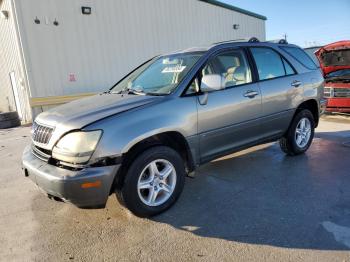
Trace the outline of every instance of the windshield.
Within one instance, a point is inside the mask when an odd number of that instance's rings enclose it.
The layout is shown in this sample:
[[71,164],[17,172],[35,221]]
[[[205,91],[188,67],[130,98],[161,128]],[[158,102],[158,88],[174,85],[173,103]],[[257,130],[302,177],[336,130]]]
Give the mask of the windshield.
[[110,92],[116,93],[121,93],[125,92],[140,95],[166,95],[171,93],[177,87],[184,77],[204,53],[185,53],[166,56],[158,57],[151,60],[134,71],[110,90]]
[[325,76],[327,78],[332,78],[345,79],[343,78],[347,79],[350,79],[350,69],[344,69],[342,70],[338,70],[330,73]]

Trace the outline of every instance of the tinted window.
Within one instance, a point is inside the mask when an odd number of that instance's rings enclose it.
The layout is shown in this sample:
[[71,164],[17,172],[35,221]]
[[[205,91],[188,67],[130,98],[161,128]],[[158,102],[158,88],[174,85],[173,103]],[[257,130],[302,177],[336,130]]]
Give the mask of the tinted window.
[[309,69],[316,69],[317,67],[310,57],[310,56],[305,53],[305,51],[299,48],[295,47],[281,47],[282,49],[292,56],[297,60],[303,65]]
[[295,74],[295,72],[293,68],[291,66],[286,60],[282,58],[286,73],[286,75],[291,75]]
[[257,68],[260,80],[272,79],[273,78],[280,77],[285,75],[285,71],[283,63],[281,57],[278,53],[273,50],[269,48],[251,48],[251,51],[255,61]]
[[202,75],[217,74],[221,75],[224,79],[225,83],[225,87],[230,87],[245,84],[252,82],[251,70],[249,66],[244,52],[240,49],[236,49],[231,51],[225,52],[216,56],[208,61],[208,63],[202,71]]
[[316,56],[315,53],[320,47],[314,47],[312,48],[305,48],[304,50],[309,56],[317,66],[318,67],[320,67],[319,61]]

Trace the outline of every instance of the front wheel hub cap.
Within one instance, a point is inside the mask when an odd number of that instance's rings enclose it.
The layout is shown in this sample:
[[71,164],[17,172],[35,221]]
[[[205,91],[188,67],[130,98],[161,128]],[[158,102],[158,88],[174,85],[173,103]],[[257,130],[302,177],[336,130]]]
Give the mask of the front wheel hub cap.
[[168,160],[162,159],[158,159],[151,162],[144,168],[139,176],[137,187],[138,196],[143,203],[148,206],[158,206],[163,204],[170,198],[174,191],[176,184],[177,177],[175,168]]

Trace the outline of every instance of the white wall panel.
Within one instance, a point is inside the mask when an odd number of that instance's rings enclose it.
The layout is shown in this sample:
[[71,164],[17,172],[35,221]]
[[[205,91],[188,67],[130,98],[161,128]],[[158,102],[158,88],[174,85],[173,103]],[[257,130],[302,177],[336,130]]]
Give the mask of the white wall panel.
[[1,2],[0,9],[2,11],[7,11],[9,15],[7,19],[0,19],[0,111],[6,112],[8,111],[16,111],[16,105],[14,100],[14,96],[10,79],[10,73],[14,72],[16,84],[17,83],[19,99],[19,105],[22,110],[22,122],[28,122],[31,118],[31,112],[29,104],[25,78],[20,58],[20,54],[15,24],[15,14],[12,8],[11,0],[5,0]]
[[[30,85],[30,92],[32,97],[43,97],[102,91],[108,88],[138,64],[155,55],[188,47],[206,45],[220,41],[255,36],[263,40],[265,39],[265,21],[237,12],[196,0],[63,0],[15,0],[18,15],[21,40],[23,44],[26,68]],[[92,15],[82,15],[81,6],[90,6],[92,10]],[[69,74],[75,74],[76,82],[69,81]],[[233,24],[240,24],[240,30],[233,30]],[[36,16],[41,20],[40,26],[34,23]],[[55,19],[59,22],[59,26],[52,25]]]

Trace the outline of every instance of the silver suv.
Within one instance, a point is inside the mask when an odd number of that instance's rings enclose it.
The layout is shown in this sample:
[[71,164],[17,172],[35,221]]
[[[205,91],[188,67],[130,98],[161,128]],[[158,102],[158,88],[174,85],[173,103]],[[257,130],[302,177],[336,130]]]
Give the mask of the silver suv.
[[282,42],[259,42],[255,39],[245,42],[222,42],[206,48],[195,48],[155,57],[141,65],[117,83],[107,92],[66,104],[40,114],[35,120],[32,131],[32,144],[26,148],[23,154],[23,173],[31,179],[53,199],[71,202],[79,207],[104,207],[109,196],[115,192],[120,201],[137,216],[145,217],[157,214],[167,209],[177,200],[183,188],[186,175],[191,174],[199,165],[233,152],[264,143],[279,140],[282,151],[289,155],[297,155],[305,152],[313,140],[314,128],[318,126],[320,111],[324,108],[322,75],[308,55],[299,47]]

